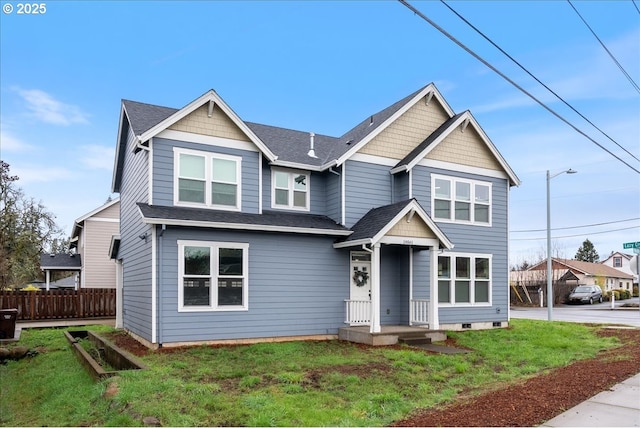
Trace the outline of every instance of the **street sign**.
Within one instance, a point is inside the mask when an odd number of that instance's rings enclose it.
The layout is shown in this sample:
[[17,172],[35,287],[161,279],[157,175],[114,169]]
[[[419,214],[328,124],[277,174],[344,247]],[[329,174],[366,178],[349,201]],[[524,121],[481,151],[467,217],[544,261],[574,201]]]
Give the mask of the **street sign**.
[[635,249],[640,249],[640,241],[638,242],[634,242],[624,243],[623,245],[623,249],[632,249],[637,248]]

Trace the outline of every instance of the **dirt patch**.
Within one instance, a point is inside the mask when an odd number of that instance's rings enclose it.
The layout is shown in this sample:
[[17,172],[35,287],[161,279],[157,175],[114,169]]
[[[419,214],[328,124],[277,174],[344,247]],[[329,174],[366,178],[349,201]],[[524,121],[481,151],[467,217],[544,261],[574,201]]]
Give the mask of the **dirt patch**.
[[144,356],[148,354],[151,350],[147,347],[131,336],[127,333],[123,331],[114,331],[116,332],[104,333],[99,333],[112,342],[120,348],[125,350],[133,355],[138,356]]
[[478,396],[466,398],[443,408],[417,411],[409,418],[397,422],[392,426],[537,426],[591,397],[640,372],[640,330],[616,329],[603,329],[599,334],[609,337],[618,337],[623,346],[603,352],[593,359],[579,361],[535,377],[523,382]]

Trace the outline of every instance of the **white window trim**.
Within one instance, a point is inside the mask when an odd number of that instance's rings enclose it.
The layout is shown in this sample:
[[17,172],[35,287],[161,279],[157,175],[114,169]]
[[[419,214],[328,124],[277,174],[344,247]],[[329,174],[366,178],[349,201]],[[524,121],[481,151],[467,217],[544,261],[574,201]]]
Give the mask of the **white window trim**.
[[[202,241],[178,240],[178,312],[219,312],[242,311],[248,311],[249,266],[248,262],[249,254],[249,243],[224,242]],[[210,305],[204,306],[184,306],[184,248],[188,246],[207,247],[210,249],[210,286],[212,292],[210,296]],[[219,260],[218,256],[220,248],[243,249],[243,275],[237,278],[243,278],[243,305],[231,306],[218,306],[217,303],[218,265]]]
[[[174,147],[174,162],[173,183],[174,205],[178,206],[200,208],[209,208],[218,210],[233,211],[241,211],[242,191],[242,172],[242,157],[230,155]],[[180,155],[183,154],[205,157],[205,203],[185,202],[179,200],[179,175]],[[234,206],[212,204],[211,199],[211,189],[212,177],[211,164],[213,159],[220,159],[236,161],[236,205]]]
[[[311,175],[308,171],[277,168],[271,168],[271,209],[303,211],[307,212],[310,211],[311,176]],[[275,176],[276,172],[287,173],[289,178],[288,183],[290,187],[288,188],[289,194],[289,198],[288,205],[276,205],[276,183]],[[305,207],[297,207],[293,205],[294,197],[294,185],[293,181],[296,175],[305,175],[307,180],[306,201]]]
[[[492,307],[493,271],[493,263],[491,254],[470,253],[448,253],[438,255],[438,257],[448,257],[450,261],[451,278],[441,278],[450,282],[449,288],[450,302],[438,302],[438,307]],[[466,258],[470,258],[471,267],[470,278],[463,278],[470,281],[470,302],[455,302],[455,283],[456,279],[455,264],[456,257]],[[489,259],[489,267],[488,290],[489,302],[475,302],[475,259],[482,258]],[[441,279],[436,273],[436,280],[439,281]],[[482,278],[481,282],[488,281]]]
[[[492,182],[482,181],[435,174],[431,174],[431,218],[436,222],[462,224],[477,226],[492,227],[492,222],[493,201],[492,194]],[[450,207],[450,216],[448,219],[435,217],[435,205],[436,195],[436,179],[445,180],[450,182],[451,195],[449,200],[451,204]],[[455,195],[456,183],[466,183],[470,185],[470,216],[471,220],[459,220],[455,219]],[[474,220],[475,212],[475,185],[481,185],[489,187],[488,218],[489,222],[478,222]],[[488,204],[479,204],[483,206]]]

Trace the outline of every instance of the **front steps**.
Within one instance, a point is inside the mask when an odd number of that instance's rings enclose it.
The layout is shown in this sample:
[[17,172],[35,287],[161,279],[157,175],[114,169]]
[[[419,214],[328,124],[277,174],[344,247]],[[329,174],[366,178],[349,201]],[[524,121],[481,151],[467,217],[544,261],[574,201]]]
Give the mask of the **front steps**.
[[443,341],[447,339],[446,331],[442,330],[430,330],[421,327],[401,326],[381,326],[381,332],[377,333],[370,333],[370,326],[353,326],[340,328],[338,338],[342,340],[374,346],[382,346],[395,345],[399,343],[409,343],[419,344],[423,340],[422,344],[429,344],[433,342]]

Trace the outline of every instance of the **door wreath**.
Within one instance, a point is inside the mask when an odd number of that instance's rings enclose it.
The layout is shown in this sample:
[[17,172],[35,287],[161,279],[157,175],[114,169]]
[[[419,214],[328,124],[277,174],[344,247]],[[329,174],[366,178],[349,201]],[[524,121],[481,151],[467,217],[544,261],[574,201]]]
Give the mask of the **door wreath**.
[[356,286],[359,287],[363,287],[367,283],[369,276],[369,274],[365,271],[359,270],[355,270],[353,277],[353,281],[354,281]]

